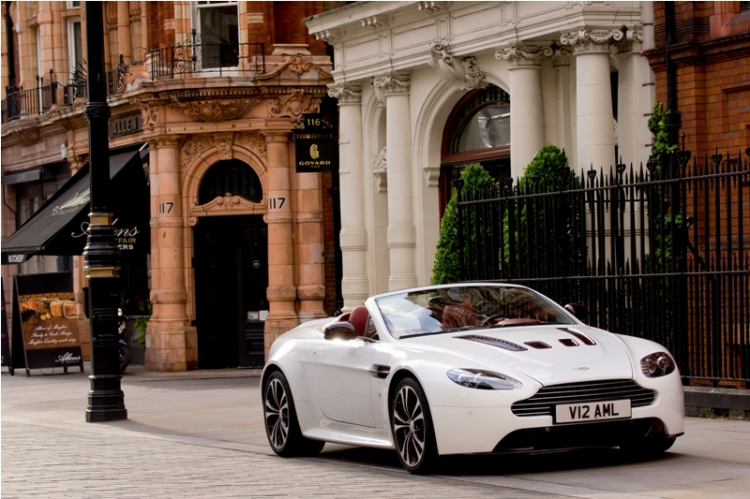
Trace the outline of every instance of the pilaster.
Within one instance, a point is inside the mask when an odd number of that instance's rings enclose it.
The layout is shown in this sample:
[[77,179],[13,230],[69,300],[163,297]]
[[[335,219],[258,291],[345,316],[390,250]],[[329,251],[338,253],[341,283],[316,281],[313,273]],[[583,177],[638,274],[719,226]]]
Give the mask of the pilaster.
[[[277,202],[269,204],[269,210],[265,218],[268,228],[268,258],[269,286],[267,290],[267,298],[269,302],[269,313],[265,322],[265,353],[267,358],[270,347],[278,336],[300,324],[295,308],[295,300],[297,296],[297,290],[294,284],[294,248],[292,234],[292,212],[290,200],[290,174],[288,148],[289,133],[285,131],[268,131],[263,133],[267,145],[268,191],[267,195],[269,200],[276,198]],[[282,197],[286,202],[279,202]]]
[[376,91],[385,100],[386,110],[386,156],[388,168],[388,221],[387,236],[390,258],[389,290],[395,290],[417,286],[416,265],[416,232],[414,224],[414,218],[411,158],[412,154],[410,109],[410,76],[401,74],[376,77],[373,84]]
[[571,80],[570,71],[572,52],[567,49],[556,49],[552,61],[556,76],[556,97],[557,113],[558,146],[566,151],[571,165],[575,165],[576,152],[573,146],[574,142],[573,134],[574,120],[572,108],[573,96],[571,86]]
[[543,101],[541,83],[541,59],[553,56],[553,50],[549,47],[527,46],[517,46],[496,50],[496,58],[509,61],[510,83],[510,91],[513,101],[511,108],[511,177],[521,177],[524,170],[531,162],[538,151],[543,147],[545,142]]
[[611,44],[623,39],[623,32],[619,30],[580,30],[561,35],[561,44],[572,47],[576,58],[576,109],[577,131],[577,161],[576,170],[589,169],[592,165],[597,168],[613,166],[615,162],[615,142],[610,80],[609,57]]
[[365,166],[363,160],[363,146],[361,102],[362,90],[361,85],[331,85],[328,95],[338,100],[340,119],[339,146],[340,156],[340,197],[341,206],[346,208],[341,210],[341,221],[340,242],[343,272],[342,281],[342,292],[344,300],[343,311],[348,311],[361,304],[369,296],[369,282],[367,272],[367,236],[364,207],[364,182]]
[[[186,311],[187,293],[185,284],[184,236],[179,163],[179,137],[163,136],[155,140],[155,157],[152,163],[153,175],[152,182],[152,205],[156,201],[156,209],[152,211],[152,282],[151,301],[153,305],[153,313],[147,328],[146,368],[151,370],[168,371],[181,371],[197,368],[197,332],[195,327],[190,325]],[[153,184],[156,180],[156,190]]]

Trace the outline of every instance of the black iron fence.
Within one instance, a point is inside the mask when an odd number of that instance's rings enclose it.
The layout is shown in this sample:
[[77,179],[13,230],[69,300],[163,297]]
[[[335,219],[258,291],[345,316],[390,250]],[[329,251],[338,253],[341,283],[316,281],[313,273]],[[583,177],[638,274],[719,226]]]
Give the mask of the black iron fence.
[[151,50],[151,69],[152,79],[167,76],[171,77],[188,74],[261,74],[265,72],[265,52],[263,43],[241,43],[204,41],[196,30],[192,30],[188,39],[183,43]]
[[6,87],[6,99],[2,100],[2,124],[25,117],[38,115],[48,112],[52,105],[57,104],[58,83],[54,80],[52,70],[50,74],[47,79],[37,76],[36,80],[37,84],[36,88],[25,90],[20,86]]
[[576,175],[567,169],[561,169],[553,185],[533,181],[514,185],[510,178],[502,185],[487,185],[473,192],[462,192],[462,182],[457,180],[460,258],[462,280],[500,280],[529,285],[561,303],[580,302],[590,310],[589,324],[619,333],[648,338],[665,345],[674,354],[684,378],[750,383],[750,172],[747,149],[744,155],[719,155],[689,162],[689,152],[679,152],[662,163],[636,169],[620,165],[610,171],[592,170]]

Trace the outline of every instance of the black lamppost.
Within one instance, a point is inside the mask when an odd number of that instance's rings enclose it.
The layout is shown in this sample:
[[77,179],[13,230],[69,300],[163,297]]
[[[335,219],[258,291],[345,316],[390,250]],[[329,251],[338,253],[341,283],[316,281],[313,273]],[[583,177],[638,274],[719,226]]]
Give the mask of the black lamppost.
[[86,1],[85,6],[88,68],[87,72],[88,100],[84,113],[89,122],[90,221],[89,233],[83,255],[85,274],[89,281],[89,306],[91,349],[91,389],[88,395],[86,422],[98,422],[126,419],[127,415],[120,383],[118,341],[118,304],[117,279],[120,266],[120,254],[114,235],[113,216],[107,205],[110,176],[109,169],[108,124],[110,110],[106,100],[106,82],[103,42],[104,38],[102,2]]

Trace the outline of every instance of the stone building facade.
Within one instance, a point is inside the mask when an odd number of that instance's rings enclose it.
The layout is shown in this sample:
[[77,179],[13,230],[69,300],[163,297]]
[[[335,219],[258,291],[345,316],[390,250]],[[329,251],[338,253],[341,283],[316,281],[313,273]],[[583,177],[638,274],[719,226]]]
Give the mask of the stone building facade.
[[[150,197],[150,250],[140,265],[147,268],[152,315],[147,325],[145,359],[147,370],[178,371],[197,368],[259,365],[275,337],[304,321],[325,316],[326,282],[326,231],[332,220],[324,210],[323,184],[331,184],[325,173],[296,173],[292,132],[305,113],[318,113],[332,79],[332,61],[324,43],[307,34],[300,20],[336,6],[337,2],[130,2],[105,2],[105,45],[111,114],[110,151],[134,147],[142,153]],[[45,167],[57,175],[55,189],[87,162],[88,144],[84,79],[86,44],[83,2],[3,2],[2,63],[3,77],[2,178],[24,179],[16,174]],[[48,262],[34,269],[16,265],[2,266],[8,304],[11,278],[18,272],[72,270],[79,304],[84,286],[82,256],[60,257],[45,255],[28,259]],[[17,197],[28,186],[14,181],[3,186],[2,241],[18,229]],[[29,96],[39,95],[36,108],[20,101],[19,95]],[[81,340],[88,342],[87,323],[80,314]]]
[[577,173],[590,168],[608,168],[621,161],[636,164],[647,161],[652,137],[646,126],[655,100],[655,78],[643,51],[654,47],[653,6],[650,2],[358,2],[304,20],[311,34],[333,47],[335,64],[330,95],[338,99],[341,125],[340,146],[342,204],[348,207],[342,214],[343,296],[348,310],[373,293],[430,283],[442,209],[452,192],[451,182],[468,163],[482,163],[497,180],[519,177],[535,155],[547,142],[564,149]]

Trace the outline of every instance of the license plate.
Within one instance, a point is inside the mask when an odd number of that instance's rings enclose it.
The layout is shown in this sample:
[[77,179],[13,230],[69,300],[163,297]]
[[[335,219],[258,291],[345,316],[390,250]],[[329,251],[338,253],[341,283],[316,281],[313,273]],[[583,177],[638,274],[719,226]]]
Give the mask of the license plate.
[[561,423],[586,422],[613,419],[629,418],[631,415],[631,405],[630,400],[618,400],[614,401],[596,402],[577,404],[556,405],[556,423]]

